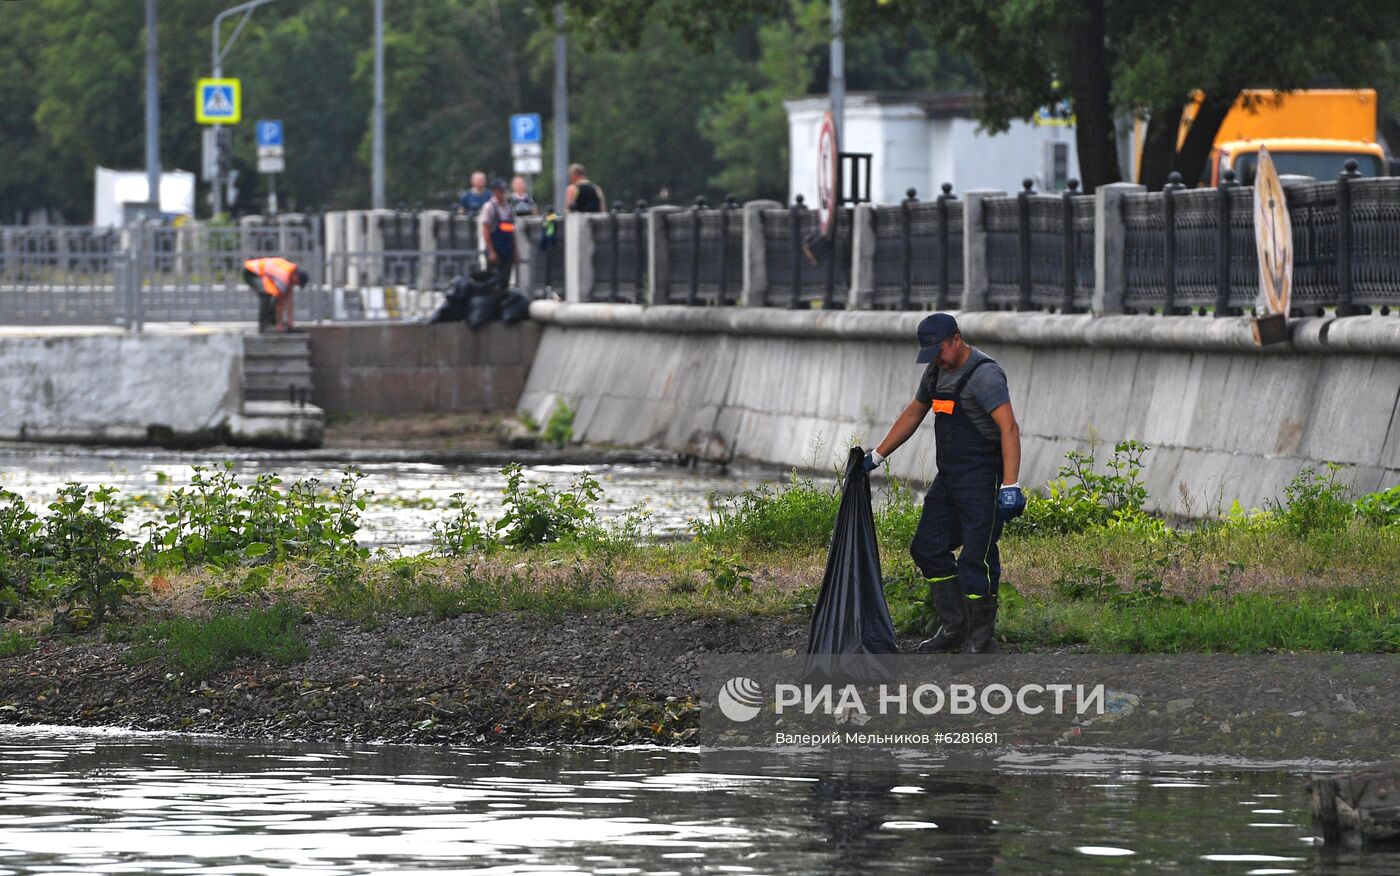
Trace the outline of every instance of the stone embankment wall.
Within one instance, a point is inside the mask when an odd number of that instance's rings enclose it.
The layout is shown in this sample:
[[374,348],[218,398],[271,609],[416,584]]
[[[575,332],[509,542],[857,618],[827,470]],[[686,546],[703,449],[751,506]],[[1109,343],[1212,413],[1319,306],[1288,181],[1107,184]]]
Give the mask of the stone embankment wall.
[[140,334],[117,328],[9,328],[0,333],[0,440],[134,443],[209,443],[222,438],[242,407],[242,335],[234,331],[193,329],[186,326],[167,332],[155,326]]
[[[1156,510],[1197,516],[1239,502],[1257,508],[1276,498],[1302,467],[1336,461],[1348,466],[1342,477],[1364,492],[1400,482],[1400,318],[1373,316],[1295,321],[1290,343],[1261,351],[1253,346],[1247,320],[1132,316],[1068,316],[1011,312],[961,313],[965,337],[1005,365],[1023,437],[1022,483],[1039,485],[1055,477],[1067,450],[1084,449],[1086,436],[1094,433],[1109,446],[1128,437],[1151,445],[1144,474]],[[546,325],[520,406],[542,421],[561,397],[576,408],[575,436],[587,442],[648,446],[828,470],[842,459],[850,442],[876,443],[913,395],[923,367],[915,363],[915,330],[922,313],[801,311],[535,302],[531,317]],[[929,422],[892,460],[894,473],[925,483],[934,472],[934,439]]]
[[528,322],[510,326],[494,322],[474,331],[461,322],[426,325],[395,323],[340,323],[310,327],[314,390],[313,401],[328,413],[387,415],[436,412],[513,412],[523,390],[539,338],[540,326]]

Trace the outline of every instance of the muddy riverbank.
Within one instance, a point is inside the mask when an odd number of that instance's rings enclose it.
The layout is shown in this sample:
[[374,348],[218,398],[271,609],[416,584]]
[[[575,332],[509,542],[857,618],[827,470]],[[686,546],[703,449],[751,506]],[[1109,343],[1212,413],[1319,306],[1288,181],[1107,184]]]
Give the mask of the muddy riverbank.
[[682,742],[694,735],[698,662],[705,653],[772,653],[805,648],[807,627],[804,616],[731,619],[601,613],[559,617],[505,612],[436,620],[414,617],[387,617],[372,626],[306,613],[299,631],[310,649],[305,660],[283,667],[264,659],[247,659],[209,679],[190,683],[160,657],[131,662],[132,643],[106,641],[103,633],[49,638],[28,654],[0,660],[0,722],[104,726],[217,733],[252,738],[457,743],[510,742]]
[[[242,659],[196,682],[163,656],[148,656],[110,631],[48,638],[27,654],[0,659],[0,723],[100,726],[207,733],[254,739],[393,742],[468,745],[562,744],[756,744],[714,732],[715,661],[737,661],[755,674],[775,657],[800,660],[806,646],[808,615],[804,612],[746,617],[608,611],[593,613],[474,612],[449,619],[388,615],[369,625],[310,612],[300,615],[297,632],[307,645],[304,656],[283,666],[265,656]],[[1072,648],[1017,654],[1012,643],[1009,652],[971,669],[943,664],[905,664],[941,683],[958,677],[982,686],[1072,680],[1107,683],[1103,713],[1057,717],[978,714],[920,724],[917,718],[850,728],[872,731],[929,728],[996,731],[997,741],[978,750],[985,755],[1024,746],[1075,749],[1148,750],[1195,758],[1245,758],[1275,762],[1369,762],[1391,757],[1400,738],[1400,704],[1395,655],[1089,655]],[[900,651],[911,652],[919,639],[903,637]]]

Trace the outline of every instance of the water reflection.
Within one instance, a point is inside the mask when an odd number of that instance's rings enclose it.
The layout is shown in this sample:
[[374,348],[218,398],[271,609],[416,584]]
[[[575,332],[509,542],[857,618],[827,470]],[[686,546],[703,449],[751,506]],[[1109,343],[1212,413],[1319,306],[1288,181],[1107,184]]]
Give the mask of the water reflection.
[[[841,770],[811,759],[742,757],[734,752],[572,749],[498,752],[391,746],[339,747],[0,727],[0,874],[24,872],[175,873],[542,873],[1107,873],[1148,872],[1357,874],[1400,871],[1400,856],[1322,849],[1311,840],[1302,776],[1281,770],[1200,770],[1106,761],[1096,766],[1077,754],[1073,769],[1048,769],[1007,762],[992,770],[966,771],[945,761],[891,762],[879,769]],[[1266,827],[1254,809],[1269,809]]]
[[[505,480],[497,466],[451,465],[394,462],[358,464],[367,476],[360,486],[375,493],[362,515],[361,543],[371,547],[395,547],[415,551],[431,543],[432,526],[446,517],[451,495],[463,492],[489,520],[498,517]],[[615,518],[638,506],[648,513],[646,531],[660,538],[688,534],[690,520],[707,516],[710,494],[731,495],[784,476],[772,469],[735,467],[727,473],[711,468],[692,469],[662,464],[627,464],[602,466],[540,465],[526,467],[526,479],[564,490],[584,470],[599,478],[605,494],[598,510],[603,519]],[[195,465],[221,465],[222,454],[0,445],[0,487],[19,493],[40,509],[53,500],[59,488],[68,481],[117,487],[125,498],[154,497],[188,485]],[[258,474],[276,472],[286,483],[302,478],[319,478],[329,486],[338,482],[343,465],[276,455],[240,453],[237,470],[241,480],[251,482]],[[133,534],[156,515],[150,507],[130,507],[129,528]]]

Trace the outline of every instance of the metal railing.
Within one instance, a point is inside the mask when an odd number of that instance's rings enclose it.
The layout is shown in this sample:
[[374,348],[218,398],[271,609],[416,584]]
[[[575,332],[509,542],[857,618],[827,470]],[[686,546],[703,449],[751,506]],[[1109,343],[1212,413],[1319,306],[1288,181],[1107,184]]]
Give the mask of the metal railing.
[[43,227],[5,229],[0,238],[0,322],[11,324],[86,324],[139,326],[146,322],[256,321],[257,303],[243,278],[243,263],[250,258],[277,253],[297,263],[310,274],[309,290],[294,301],[298,318],[312,318],[322,267],[319,243],[313,230],[302,228],[279,229],[280,248],[270,251],[263,246],[266,229],[218,226],[161,227],[136,225],[119,231]]
[[[843,207],[834,240],[817,237],[818,215],[799,198],[787,209],[754,204],[749,215],[732,198],[713,208],[701,200],[687,208],[637,206],[600,215],[560,217],[550,247],[544,248],[541,217],[518,222],[521,263],[515,281],[529,296],[567,298],[566,277],[577,276],[581,301],[798,308],[959,309],[967,289],[987,290],[975,307],[1080,313],[1100,305],[1105,312],[1237,315],[1252,308],[1259,283],[1251,187],[1239,186],[1228,172],[1218,188],[1186,189],[1176,177],[1160,192],[1111,192],[1105,229],[1097,229],[1095,198],[1080,194],[1073,180],[1065,193],[1038,195],[1028,181],[1015,196],[981,197],[980,221],[968,228],[963,201],[947,185],[935,199],[921,202],[913,190],[901,205]],[[307,269],[312,281],[297,297],[300,319],[396,318],[431,313],[452,278],[480,268],[478,223],[444,211],[352,211],[319,216],[245,217],[236,225],[135,226],[121,230],[63,227],[0,227],[0,324],[140,325],[147,321],[255,321],[257,304],[242,280],[242,264],[250,256],[283,255]],[[1318,182],[1285,179],[1294,254],[1294,314],[1389,312],[1400,303],[1400,177],[1361,178],[1350,161],[1338,179]],[[1102,282],[1114,288],[1097,289],[1096,248],[1102,242],[1107,259]]]
[[1011,197],[988,198],[983,212],[987,249],[988,303],[992,309],[1055,310],[1065,313],[1084,312],[1092,303],[1094,281],[1094,198],[1079,194],[1077,180],[1070,180],[1068,190],[1058,195],[1035,194],[1032,181],[1026,179],[1022,191]]
[[906,200],[896,207],[880,206],[873,209],[873,228],[875,235],[872,308],[893,310],[924,309],[951,309],[961,301],[963,288],[963,203],[953,196],[951,184],[944,184],[942,192],[933,202],[920,202],[914,189],[908,189]]
[[743,219],[739,204],[731,196],[716,209],[710,209],[703,198],[697,198],[691,209],[659,214],[663,227],[660,240],[666,247],[666,277],[657,279],[662,285],[658,292],[658,303],[721,306],[736,305],[742,296]]
[[815,239],[818,229],[817,212],[807,208],[802,195],[798,195],[790,208],[765,210],[760,213],[766,268],[766,288],[762,305],[800,309],[817,306],[828,309],[842,305],[849,290],[851,273],[853,210],[844,207],[833,244],[829,247],[808,247],[807,241]]
[[589,216],[593,240],[592,262],[593,284],[586,297],[588,301],[638,303],[646,300],[648,260],[646,210],[646,202],[639,202],[632,213],[623,212],[621,202],[616,202],[608,213],[601,217]]
[[[1253,188],[1238,186],[1230,172],[1218,188],[1186,190],[1175,177],[1161,193],[1128,194],[1123,200],[1126,281],[1123,300],[1126,312],[1138,313],[1239,315],[1252,307],[1258,288],[1258,263],[1253,221]],[[1286,188],[1294,254],[1292,304],[1295,315],[1325,313],[1330,307],[1340,316],[1400,305],[1400,183],[1400,178],[1359,178],[1350,164],[1336,182],[1291,182]]]

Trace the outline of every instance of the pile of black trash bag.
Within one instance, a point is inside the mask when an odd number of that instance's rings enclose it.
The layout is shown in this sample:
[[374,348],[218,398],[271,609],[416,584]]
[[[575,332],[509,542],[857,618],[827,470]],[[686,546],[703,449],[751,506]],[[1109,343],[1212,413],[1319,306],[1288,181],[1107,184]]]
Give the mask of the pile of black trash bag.
[[465,321],[471,329],[477,329],[497,319],[506,324],[515,324],[528,318],[529,298],[517,288],[505,288],[504,283],[495,271],[477,271],[468,276],[457,276],[450,281],[443,304],[428,322],[432,323]]

